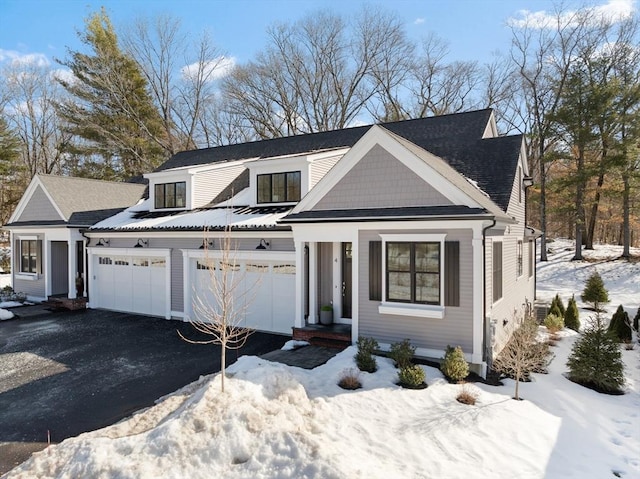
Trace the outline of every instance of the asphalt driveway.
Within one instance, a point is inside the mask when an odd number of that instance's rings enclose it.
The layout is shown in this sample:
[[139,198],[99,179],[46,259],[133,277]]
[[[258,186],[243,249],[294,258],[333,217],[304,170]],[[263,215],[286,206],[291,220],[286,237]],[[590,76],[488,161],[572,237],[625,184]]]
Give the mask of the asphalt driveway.
[[[189,338],[198,339],[192,327],[187,323],[106,311],[87,310],[79,312],[57,313],[34,319],[23,319],[0,322],[0,475],[29,457],[31,453],[46,447],[48,434],[52,443],[115,423],[139,409],[153,405],[155,400],[207,374],[218,372],[220,368],[220,348],[214,345],[192,345],[178,338],[177,329]],[[281,347],[289,337],[255,332],[242,350],[226,353],[229,364],[241,355],[260,355]]]

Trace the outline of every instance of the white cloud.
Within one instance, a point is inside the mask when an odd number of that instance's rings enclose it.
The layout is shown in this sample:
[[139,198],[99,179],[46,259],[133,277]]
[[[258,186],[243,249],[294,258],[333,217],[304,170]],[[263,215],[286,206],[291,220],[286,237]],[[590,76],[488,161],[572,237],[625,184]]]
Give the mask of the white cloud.
[[32,53],[26,54],[13,50],[8,50],[0,49],[0,62],[9,62],[13,65],[32,65],[42,67],[50,65],[50,62],[46,55],[39,53]]
[[76,78],[70,70],[66,69],[56,69],[51,71],[51,77],[57,80],[63,81],[71,84],[75,82]]
[[425,23],[425,18],[419,17],[421,18],[415,18],[417,19],[413,22],[416,26],[417,25]]
[[236,59],[232,57],[221,56],[208,61],[203,65],[198,62],[185,66],[180,70],[184,79],[193,79],[198,75],[198,71],[202,68],[206,81],[212,81],[224,77],[230,73],[236,63]]
[[[608,0],[604,4],[592,6],[590,17],[595,21],[603,19],[613,22],[617,22],[631,17],[634,13],[634,6],[635,0]],[[507,22],[510,26],[521,27],[527,25],[534,28],[548,28],[553,26],[557,21],[557,17],[554,12],[549,12],[542,10],[533,12],[528,10],[520,10],[515,17],[509,18]],[[563,24],[571,25],[577,11],[568,10],[563,13],[561,19]]]

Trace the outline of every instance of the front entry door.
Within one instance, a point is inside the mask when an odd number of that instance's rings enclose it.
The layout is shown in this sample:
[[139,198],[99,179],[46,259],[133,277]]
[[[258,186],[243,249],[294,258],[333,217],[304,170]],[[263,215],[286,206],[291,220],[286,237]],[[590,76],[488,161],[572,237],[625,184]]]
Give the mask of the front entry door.
[[352,318],[352,243],[346,242],[342,244],[342,318]]

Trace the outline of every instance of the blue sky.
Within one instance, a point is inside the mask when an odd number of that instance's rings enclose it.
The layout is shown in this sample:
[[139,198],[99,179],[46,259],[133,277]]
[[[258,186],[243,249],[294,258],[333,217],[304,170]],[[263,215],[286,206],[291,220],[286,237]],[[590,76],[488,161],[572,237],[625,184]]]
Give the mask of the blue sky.
[[[494,51],[508,52],[510,37],[507,21],[512,18],[521,19],[525,10],[534,15],[542,16],[554,8],[551,0],[397,0],[393,1],[325,0],[75,0],[0,0],[0,64],[29,55],[53,63],[53,58],[65,58],[67,48],[80,49],[76,31],[83,28],[84,18],[104,5],[116,27],[129,22],[135,17],[167,13],[181,19],[187,31],[196,35],[205,30],[210,33],[217,47],[237,62],[245,62],[264,46],[267,27],[277,21],[293,21],[311,12],[326,8],[349,17],[364,5],[380,5],[399,14],[411,38],[417,40],[433,32],[450,42],[451,60],[470,60],[489,61]],[[587,4],[614,10],[637,9],[637,0],[588,0]],[[583,2],[564,2],[575,7]]]

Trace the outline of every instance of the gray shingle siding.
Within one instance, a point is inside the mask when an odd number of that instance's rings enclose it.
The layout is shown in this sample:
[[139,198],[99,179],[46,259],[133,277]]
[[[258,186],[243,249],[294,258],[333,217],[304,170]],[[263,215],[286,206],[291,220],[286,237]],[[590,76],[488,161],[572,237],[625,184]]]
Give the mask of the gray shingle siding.
[[383,208],[410,206],[447,205],[451,202],[388,152],[377,144],[343,177],[337,185],[314,206],[312,210],[325,210],[338,209],[347,205],[351,208]]
[[42,188],[39,185],[35,190],[30,200],[24,209],[20,217],[16,219],[16,222],[37,221],[66,220],[56,211],[56,209],[51,202]]

